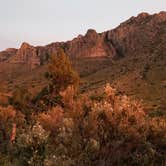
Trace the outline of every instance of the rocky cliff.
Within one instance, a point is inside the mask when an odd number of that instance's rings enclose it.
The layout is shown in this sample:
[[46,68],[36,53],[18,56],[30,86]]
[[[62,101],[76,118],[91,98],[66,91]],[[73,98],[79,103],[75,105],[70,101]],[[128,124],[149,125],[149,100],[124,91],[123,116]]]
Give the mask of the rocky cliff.
[[32,94],[36,94],[47,84],[47,80],[43,75],[47,70],[47,66],[46,64],[50,55],[55,55],[58,47],[62,47],[65,51],[72,59],[73,66],[77,71],[81,78],[81,83],[80,88],[82,92],[95,89],[108,82],[117,89],[120,93],[124,93],[138,99],[143,99],[148,105],[153,107],[158,110],[165,110],[166,102],[165,104],[166,92],[166,47],[166,12],[161,12],[157,14],[151,15],[146,13],[142,13],[135,17],[132,17],[118,26],[117,28],[100,33],[97,33],[95,30],[89,29],[85,35],[80,35],[72,40],[65,42],[57,42],[49,44],[45,46],[39,46],[35,47],[27,43],[23,43],[19,49],[8,49],[0,53],[0,92],[5,92],[7,93],[13,91],[17,87],[24,87],[30,90]]
[[29,65],[34,68],[47,62],[48,58],[51,54],[55,54],[58,47],[62,47],[69,56],[73,58],[82,57],[100,57],[106,56],[115,57],[113,56],[121,57],[129,55],[139,55],[150,54],[162,43],[164,44],[166,32],[166,12],[160,12],[160,13],[152,15],[145,13],[140,14],[136,17],[132,17],[128,20],[121,24],[117,28],[101,33],[97,33],[95,30],[89,29],[85,35],[85,36],[80,35],[72,40],[65,42],[60,42],[52,43],[48,45],[35,47],[30,45],[27,43],[23,43],[19,49],[8,49],[0,53],[0,61],[7,61],[10,63],[25,63]]
[[13,48],[10,48],[5,50],[1,52],[0,53],[0,62],[6,61],[11,57],[15,55],[16,55],[17,49]]
[[106,38],[108,42],[112,44],[117,52],[120,56],[133,55],[144,54],[148,54],[161,43],[161,41],[166,34],[166,12],[161,12],[158,14],[150,15],[147,13],[142,13],[140,14],[136,17],[132,17],[128,20],[116,28],[112,30],[107,32],[107,36]]

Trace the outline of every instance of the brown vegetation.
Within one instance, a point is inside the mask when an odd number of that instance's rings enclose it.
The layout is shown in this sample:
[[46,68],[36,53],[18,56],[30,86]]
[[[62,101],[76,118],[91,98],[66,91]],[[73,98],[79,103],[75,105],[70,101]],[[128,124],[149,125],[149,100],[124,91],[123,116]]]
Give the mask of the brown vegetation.
[[[16,109],[10,106],[6,107],[0,107],[0,128],[1,132],[0,153],[0,165],[43,165],[48,166],[55,165],[79,166],[107,165],[111,166],[134,165],[166,165],[166,119],[163,117],[154,117],[145,112],[141,103],[135,100],[131,99],[127,95],[118,94],[114,88],[107,84],[97,92],[93,92],[82,94],[77,93],[77,80],[69,62],[65,56],[64,52],[60,51],[58,56],[51,62],[48,75],[50,80],[48,87],[51,85],[57,85],[50,91],[43,91],[34,99],[29,98],[27,92],[20,90],[16,90],[12,103]],[[55,102],[50,105],[51,100]]]

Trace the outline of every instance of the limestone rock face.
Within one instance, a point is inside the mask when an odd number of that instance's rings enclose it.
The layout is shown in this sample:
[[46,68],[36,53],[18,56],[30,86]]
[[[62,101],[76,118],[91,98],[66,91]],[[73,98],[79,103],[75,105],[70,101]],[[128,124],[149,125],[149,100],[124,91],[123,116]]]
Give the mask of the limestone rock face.
[[102,34],[98,34],[95,30],[89,29],[86,34],[85,36],[78,37],[64,44],[65,51],[70,55],[68,56],[75,57],[93,57],[106,56],[108,55],[106,49],[105,50],[104,35]]
[[98,33],[94,30],[93,29],[89,29],[85,35],[85,36],[80,35],[72,40],[71,41],[63,42],[52,43],[52,44],[46,46],[45,49],[47,50],[48,54],[55,54],[58,47],[62,47],[69,56],[73,58],[84,57],[91,57],[110,56],[114,56],[115,54],[115,50],[111,44],[110,43],[107,45],[105,38],[106,33]]
[[151,15],[147,13],[141,13],[136,17],[132,17],[128,20],[119,25],[117,28],[101,33],[97,33],[94,29],[89,29],[85,35],[80,35],[72,40],[65,42],[57,42],[44,46],[40,46],[34,47],[27,43],[23,43],[19,49],[8,49],[0,53],[0,61],[8,61],[11,63],[24,63],[29,65],[34,68],[47,62],[50,55],[54,55],[59,47],[62,47],[67,54],[72,58],[85,57],[98,57],[105,56],[116,57],[114,56],[121,57],[131,55],[141,55],[150,54],[153,52],[154,48],[158,48],[161,41],[165,46],[166,34],[166,12],[161,12],[157,14]]
[[21,46],[20,49],[17,50],[16,55],[10,58],[9,61],[11,63],[23,63],[28,64],[31,68],[31,69],[35,68],[35,67],[40,65],[41,61],[40,63],[40,57],[38,56],[36,47],[32,46],[29,44],[24,42]]

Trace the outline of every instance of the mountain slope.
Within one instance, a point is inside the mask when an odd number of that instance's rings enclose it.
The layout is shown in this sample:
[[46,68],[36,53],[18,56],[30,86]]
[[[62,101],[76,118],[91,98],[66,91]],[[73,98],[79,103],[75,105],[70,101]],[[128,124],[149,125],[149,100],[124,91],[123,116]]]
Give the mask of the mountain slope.
[[0,82],[7,87],[5,88],[1,86],[0,91],[12,91],[15,86],[25,86],[35,93],[41,89],[47,82],[43,76],[45,71],[49,56],[56,53],[57,47],[62,47],[69,56],[70,57],[74,67],[80,74],[82,79],[81,88],[82,91],[86,91],[90,89],[96,89],[108,81],[119,90],[120,94],[124,92],[132,96],[143,100],[150,105],[154,107],[165,109],[166,103],[165,104],[166,92],[166,57],[165,53],[166,47],[166,12],[160,12],[160,13],[152,15],[145,13],[140,13],[137,17],[133,17],[121,24],[117,28],[102,33],[98,33],[93,29],[88,30],[85,36],[80,35],[72,40],[65,42],[58,42],[50,44],[46,46],[40,46],[36,47],[32,46],[27,43],[23,43],[19,50],[10,49],[0,53]]

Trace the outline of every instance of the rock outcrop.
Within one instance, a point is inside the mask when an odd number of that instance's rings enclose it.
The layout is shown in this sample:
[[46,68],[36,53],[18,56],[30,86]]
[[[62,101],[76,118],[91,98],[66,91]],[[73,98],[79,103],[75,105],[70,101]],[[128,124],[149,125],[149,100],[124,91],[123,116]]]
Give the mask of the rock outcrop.
[[107,56],[107,53],[105,49],[104,39],[104,35],[102,34],[98,34],[95,30],[89,29],[86,34],[85,36],[78,37],[71,41],[65,43],[64,46],[65,49],[68,54],[73,57],[86,57],[84,56],[92,57]]
[[9,48],[1,52],[0,53],[0,62],[6,61],[11,57],[15,55],[16,55],[17,49],[13,48]]
[[29,65],[33,68],[42,64],[46,63],[50,55],[55,54],[58,47],[62,47],[69,56],[73,58],[82,57],[99,57],[108,56],[113,57],[118,56],[116,57],[121,57],[129,55],[141,55],[148,54],[152,53],[157,46],[156,43],[159,44],[162,42],[158,40],[164,39],[162,40],[164,43],[165,37],[162,36],[166,34],[165,30],[166,28],[166,12],[161,12],[157,14],[151,15],[147,13],[141,13],[136,17],[132,17],[128,20],[121,24],[117,28],[101,33],[97,33],[94,29],[89,29],[85,35],[86,36],[80,35],[77,37],[70,41],[64,42],[60,42],[52,43],[48,45],[35,47],[30,45],[27,43],[23,43],[19,49],[8,49],[0,53],[0,61],[8,61],[11,63],[25,63]]
[[9,60],[10,63],[25,63],[29,65],[31,69],[35,68],[35,67],[40,65],[41,64],[40,59],[40,58],[37,53],[37,49],[33,46],[32,46],[29,44],[24,42],[21,46],[20,49],[17,50],[16,55],[11,57]]
[[[150,53],[149,52],[157,46],[153,47],[152,46],[159,37],[159,36],[162,37],[161,34],[164,29],[163,26],[166,26],[166,12],[161,12],[158,14],[150,15],[146,13],[142,13],[140,14],[136,17],[132,17],[128,20],[116,28],[112,30],[107,32],[107,39],[115,48],[117,52],[120,56],[124,56],[133,54],[134,55]],[[158,44],[160,43],[159,41]]]

